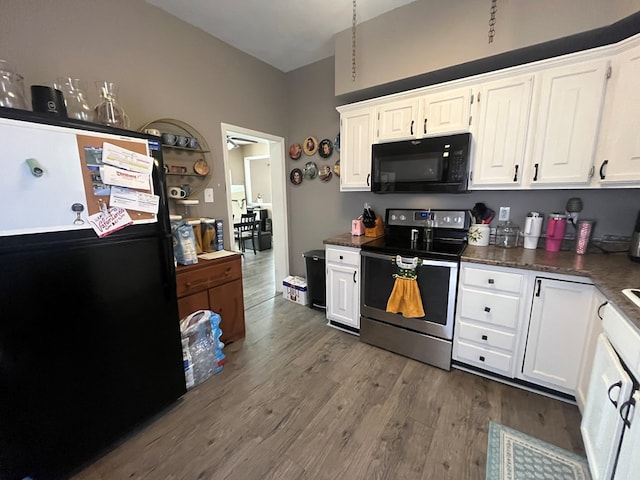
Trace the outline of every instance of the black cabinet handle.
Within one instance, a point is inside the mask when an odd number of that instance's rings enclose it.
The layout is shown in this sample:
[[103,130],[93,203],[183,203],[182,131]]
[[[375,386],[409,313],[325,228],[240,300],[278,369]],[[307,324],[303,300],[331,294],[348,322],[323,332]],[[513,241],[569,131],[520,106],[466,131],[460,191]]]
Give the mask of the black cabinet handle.
[[[611,403],[617,408],[618,404],[618,401],[611,398],[611,393],[613,389],[617,387],[617,388],[621,389],[622,383],[622,381],[618,381],[610,386],[607,392],[608,397]],[[619,396],[619,391],[618,394]]]
[[490,278],[488,280],[488,284],[493,284],[495,283],[494,279]]
[[370,180],[371,174],[369,173],[367,177],[367,186],[371,186],[370,184]]
[[485,361],[485,357],[483,356],[479,356],[479,360],[483,362]]
[[423,129],[425,135],[427,132],[427,118],[424,119],[424,124]]
[[518,173],[519,165],[515,165],[515,169],[513,181],[516,182],[517,182]]
[[414,120],[412,120],[411,123],[410,130],[410,134],[413,135],[414,133],[413,129],[414,125]]
[[605,301],[599,306],[597,310],[597,314],[601,321],[602,319],[603,321],[603,317],[600,312],[603,307],[608,304],[608,301]]
[[353,283],[356,283],[356,271],[354,271],[353,274]]
[[533,181],[537,181],[538,171],[539,165],[537,162],[534,166],[535,171],[534,174]]
[[483,335],[482,334],[481,339],[486,341],[488,339],[487,335]]
[[484,310],[485,312],[489,313],[491,311],[490,307],[486,306],[485,305]]
[[622,404],[619,410],[619,414],[624,424],[627,428],[631,428],[631,420],[629,419],[629,415],[630,407],[634,406],[635,411],[635,400],[636,399],[632,398]]
[[535,295],[536,297],[540,297],[541,287],[541,280],[537,280],[537,291]]
[[604,160],[601,165],[599,171],[600,179],[603,180],[604,180],[606,176],[604,172],[604,167],[608,164],[608,160]]

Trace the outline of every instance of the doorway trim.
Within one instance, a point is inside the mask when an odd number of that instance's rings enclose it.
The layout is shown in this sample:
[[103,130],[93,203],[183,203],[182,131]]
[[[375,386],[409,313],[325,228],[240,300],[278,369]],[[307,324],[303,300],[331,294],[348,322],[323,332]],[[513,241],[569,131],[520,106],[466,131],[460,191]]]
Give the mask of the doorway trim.
[[274,264],[275,288],[276,292],[282,292],[282,281],[289,273],[288,237],[289,239],[285,165],[285,153],[284,138],[282,137],[221,122],[221,143],[223,147],[223,162],[227,208],[227,224],[232,227],[228,229],[229,235],[227,240],[231,239],[233,245],[233,220],[231,196],[231,174],[227,143],[227,136],[241,135],[250,138],[269,144],[269,154],[271,162],[272,218],[272,247],[274,251]]

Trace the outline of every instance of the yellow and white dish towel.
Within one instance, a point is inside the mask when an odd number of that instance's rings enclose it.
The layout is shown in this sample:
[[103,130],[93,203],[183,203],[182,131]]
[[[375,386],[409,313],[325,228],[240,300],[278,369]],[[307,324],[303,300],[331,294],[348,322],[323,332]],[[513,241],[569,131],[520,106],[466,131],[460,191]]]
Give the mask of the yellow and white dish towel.
[[401,255],[395,256],[395,262],[398,267],[398,273],[394,274],[395,281],[394,286],[387,302],[386,311],[392,313],[400,313],[407,318],[420,318],[425,316],[422,300],[417,281],[417,276],[416,269],[422,262],[416,257],[409,263],[403,261]]

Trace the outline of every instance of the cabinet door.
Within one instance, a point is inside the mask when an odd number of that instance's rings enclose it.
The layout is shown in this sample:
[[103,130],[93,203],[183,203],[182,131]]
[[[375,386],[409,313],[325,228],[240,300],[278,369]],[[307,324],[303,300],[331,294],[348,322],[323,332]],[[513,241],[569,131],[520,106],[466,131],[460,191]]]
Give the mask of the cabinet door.
[[417,134],[417,129],[419,102],[418,98],[411,98],[390,102],[380,106],[377,109],[377,120],[378,124],[377,133],[377,142],[415,138]]
[[533,76],[527,76],[496,81],[482,86],[478,92],[477,111],[476,117],[478,120],[474,160],[471,187],[494,186],[519,188],[522,182],[525,151],[531,104]]
[[541,86],[538,115],[533,142],[533,153],[531,159],[531,185],[588,185],[595,154],[596,141],[604,96],[608,64],[607,60],[599,60],[562,67],[554,68],[540,74]]
[[575,393],[591,307],[594,286],[585,284],[536,277],[534,285],[534,294],[522,371],[522,378],[571,395]]
[[608,302],[599,290],[594,288],[594,294],[591,313],[588,320],[587,330],[576,390],[576,398],[579,409],[583,413],[586,401],[597,340],[600,334],[603,330],[602,323],[602,307]]
[[616,57],[613,62],[611,83],[606,99],[606,109],[601,132],[601,143],[598,154],[597,163],[599,168],[598,179],[602,185],[636,184],[640,183],[640,135],[638,135],[638,118],[640,118],[640,89],[637,82],[640,77],[640,46],[639,46]]
[[222,332],[221,341],[227,343],[241,339],[245,336],[244,306],[241,280],[235,280],[230,282],[217,286],[208,290],[210,309],[221,316],[221,328]]
[[178,299],[178,312],[180,320],[188,315],[198,310],[210,310],[207,290],[204,290],[193,294],[188,295]]
[[581,423],[581,432],[591,472],[594,479],[611,479],[623,426],[618,409],[630,396],[633,384],[631,379],[620,362],[616,353],[604,334],[601,334],[598,339],[585,410]]
[[373,142],[374,108],[370,107],[362,110],[352,111],[341,114],[341,144],[340,185],[340,191],[370,191],[371,149]]
[[446,133],[469,131],[470,119],[471,98],[472,90],[468,87],[444,91],[445,92],[429,94],[422,99],[422,120],[419,133],[422,136],[427,136]]
[[[637,453],[640,452],[640,415],[637,411],[640,406],[640,392],[636,390],[633,395],[632,404],[630,410],[630,423],[625,431],[618,458],[614,479],[619,480],[625,480],[637,477],[640,470],[640,455]],[[621,407],[622,413],[626,413],[628,407]]]
[[332,320],[353,328],[359,329],[360,310],[359,305],[360,298],[359,293],[359,270],[351,267],[338,265],[327,265],[327,319]]

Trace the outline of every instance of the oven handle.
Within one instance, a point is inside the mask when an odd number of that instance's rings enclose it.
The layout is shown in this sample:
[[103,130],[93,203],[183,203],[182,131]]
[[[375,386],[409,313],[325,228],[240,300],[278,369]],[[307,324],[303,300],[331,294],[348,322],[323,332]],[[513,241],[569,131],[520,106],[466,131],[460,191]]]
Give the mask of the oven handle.
[[[457,261],[439,260],[433,259],[423,258],[423,256],[416,256],[422,260],[422,265],[457,267],[458,263]],[[361,257],[369,257],[381,259],[385,259],[394,264],[397,255],[382,254],[369,251],[361,250]],[[400,257],[404,260],[404,259],[408,257]]]

